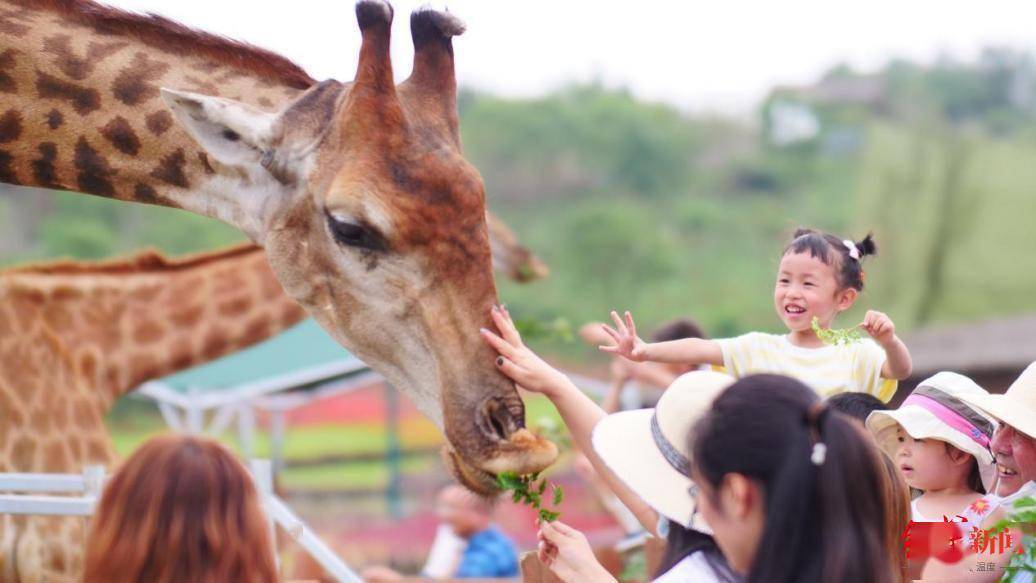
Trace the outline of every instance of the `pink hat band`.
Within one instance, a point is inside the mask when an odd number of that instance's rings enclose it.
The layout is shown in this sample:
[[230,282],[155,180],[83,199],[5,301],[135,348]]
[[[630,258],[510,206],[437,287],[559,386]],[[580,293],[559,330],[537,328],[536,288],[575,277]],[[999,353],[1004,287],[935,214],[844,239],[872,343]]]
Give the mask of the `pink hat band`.
[[925,386],[921,386],[910,395],[903,403],[903,407],[910,405],[917,406],[926,410],[931,413],[938,419],[955,430],[967,436],[983,448],[988,449],[991,441],[993,430],[993,424],[974,409],[962,401],[940,390]]

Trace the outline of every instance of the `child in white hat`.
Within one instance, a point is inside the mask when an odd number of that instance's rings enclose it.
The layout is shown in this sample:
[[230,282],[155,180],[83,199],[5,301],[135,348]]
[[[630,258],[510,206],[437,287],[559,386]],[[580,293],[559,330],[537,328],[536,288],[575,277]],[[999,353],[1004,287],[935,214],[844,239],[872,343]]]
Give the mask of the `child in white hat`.
[[988,448],[997,422],[962,399],[962,395],[988,395],[986,391],[965,376],[950,372],[940,372],[920,384],[896,411],[876,411],[867,418],[866,426],[875,436],[879,446],[895,461],[910,487],[924,492],[912,502],[912,521],[921,522],[960,521],[954,517],[963,514],[970,505],[981,498],[991,485],[993,477],[993,456]]

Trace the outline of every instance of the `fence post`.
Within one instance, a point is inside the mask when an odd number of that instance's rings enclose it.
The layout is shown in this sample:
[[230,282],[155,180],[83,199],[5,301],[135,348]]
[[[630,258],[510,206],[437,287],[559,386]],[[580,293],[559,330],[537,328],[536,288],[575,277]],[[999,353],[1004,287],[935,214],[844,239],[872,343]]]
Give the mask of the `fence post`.
[[273,482],[271,461],[263,459],[250,459],[250,466],[257,489],[263,504],[264,512],[267,522],[270,539],[274,552],[274,556],[278,570],[280,569],[279,556],[276,551],[277,545],[275,522],[271,505],[271,499],[274,495],[273,488]]
[[401,492],[401,455],[399,439],[399,397],[397,391],[386,382],[385,387],[386,423],[387,445],[386,460],[389,471],[389,481],[386,493],[390,515],[393,519],[398,520],[402,517]]

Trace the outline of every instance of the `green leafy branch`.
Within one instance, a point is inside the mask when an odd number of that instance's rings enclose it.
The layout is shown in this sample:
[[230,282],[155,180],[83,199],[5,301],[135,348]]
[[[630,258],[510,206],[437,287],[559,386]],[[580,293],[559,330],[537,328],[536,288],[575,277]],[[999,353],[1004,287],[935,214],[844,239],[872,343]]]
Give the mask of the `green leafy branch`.
[[[530,475],[521,476],[511,472],[506,472],[498,475],[496,479],[501,490],[512,491],[512,502],[517,503],[522,503],[529,506],[538,511],[539,520],[546,522],[556,521],[560,515],[560,511],[553,511],[543,507],[543,497],[549,484],[545,478],[541,480],[538,473]],[[552,506],[557,507],[563,502],[564,494],[560,485],[550,485],[552,492]]]
[[838,329],[825,329],[820,326],[818,318],[815,315],[812,319],[812,329],[820,340],[826,344],[838,346],[839,345],[849,345],[861,340],[862,336],[858,328]]
[[[1015,510],[1008,517],[996,523],[991,530],[991,534],[995,536],[1013,525],[1023,524],[1032,525],[1036,524],[1036,498],[1029,496],[1016,501],[1013,506]],[[1002,581],[1009,582],[1014,581],[1016,576],[1020,573],[1036,574],[1036,537],[1031,535],[1025,536],[1023,532],[1023,545],[1020,554],[1025,558],[1012,561],[1005,569],[1005,575]]]

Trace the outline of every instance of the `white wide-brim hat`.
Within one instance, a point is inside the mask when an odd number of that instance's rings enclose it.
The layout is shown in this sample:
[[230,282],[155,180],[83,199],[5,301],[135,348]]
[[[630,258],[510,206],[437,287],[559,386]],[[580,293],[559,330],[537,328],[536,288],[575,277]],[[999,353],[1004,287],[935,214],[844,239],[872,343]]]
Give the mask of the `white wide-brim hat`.
[[735,380],[731,376],[711,371],[694,371],[682,375],[670,385],[660,398],[655,408],[620,412],[607,416],[596,425],[591,437],[594,450],[604,462],[628,487],[662,515],[686,528],[690,528],[694,505],[688,490],[691,485],[690,472],[690,433],[694,425],[710,408],[715,398]]
[[969,395],[964,397],[967,401],[994,417],[1004,424],[1008,425],[1036,440],[1036,362],[1030,364],[1004,394]]
[[988,396],[987,392],[968,377],[953,372],[941,372],[921,382],[897,410],[873,411],[866,420],[866,426],[873,433],[879,446],[893,460],[899,447],[896,430],[898,426],[915,439],[934,439],[944,441],[971,455],[976,459],[983,484],[987,492],[991,489],[994,476],[994,464],[989,445],[997,425],[993,418],[970,403],[967,399]]

